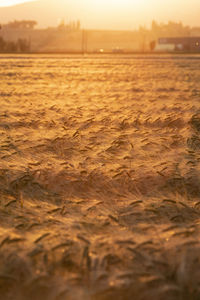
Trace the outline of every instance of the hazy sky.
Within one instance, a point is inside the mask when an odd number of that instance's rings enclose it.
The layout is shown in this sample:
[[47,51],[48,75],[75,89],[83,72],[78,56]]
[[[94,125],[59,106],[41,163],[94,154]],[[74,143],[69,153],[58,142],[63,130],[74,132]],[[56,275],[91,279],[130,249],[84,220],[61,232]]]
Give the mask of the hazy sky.
[[[67,15],[74,19],[79,18],[85,27],[94,27],[99,28],[103,27],[108,28],[125,29],[132,29],[139,24],[144,25],[149,25],[153,19],[159,22],[176,21],[182,21],[185,25],[200,26],[200,20],[199,16],[200,8],[200,0],[38,0],[38,2],[45,3],[48,10],[41,11],[42,16],[44,19],[43,23],[39,20],[38,24],[42,26],[51,25],[55,25],[59,18],[62,19]],[[0,0],[0,6],[7,6],[17,4],[24,2],[28,2],[31,0]],[[30,14],[27,15],[28,18],[35,17],[30,9]],[[52,13],[57,11],[56,21]],[[16,18],[15,14],[12,18]],[[3,15],[2,20],[4,21]]]
[[0,6],[8,6],[17,4],[30,1],[32,0],[23,0],[25,1],[19,0],[0,0]]

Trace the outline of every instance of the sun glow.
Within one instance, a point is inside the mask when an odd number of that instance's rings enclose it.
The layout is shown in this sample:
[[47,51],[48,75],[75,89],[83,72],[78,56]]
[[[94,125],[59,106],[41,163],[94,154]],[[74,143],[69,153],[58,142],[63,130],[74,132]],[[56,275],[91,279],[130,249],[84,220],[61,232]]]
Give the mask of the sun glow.
[[[93,27],[101,27],[105,29],[108,28],[121,28],[132,29],[136,27],[138,23],[142,24],[141,20],[146,20],[146,16],[148,15],[151,10],[152,6],[151,7],[150,3],[155,0],[83,0],[83,4],[85,12],[86,27],[90,23],[97,24]],[[79,0],[75,0],[78,2]]]
[[89,5],[97,9],[108,11],[106,10],[115,10],[113,11],[120,10],[138,8],[143,6],[143,7],[145,6],[145,2],[148,2],[144,0],[105,0],[88,0],[88,5]]

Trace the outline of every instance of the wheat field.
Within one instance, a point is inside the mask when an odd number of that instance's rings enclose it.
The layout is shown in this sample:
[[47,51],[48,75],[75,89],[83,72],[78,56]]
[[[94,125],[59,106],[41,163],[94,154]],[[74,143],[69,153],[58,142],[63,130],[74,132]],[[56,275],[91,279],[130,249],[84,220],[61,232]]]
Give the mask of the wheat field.
[[200,56],[178,55],[137,56],[109,55],[89,56],[45,55],[0,55],[0,62],[0,221],[0,299],[33,300],[108,300],[112,299],[159,300],[200,300],[200,112],[199,108],[200,94]]

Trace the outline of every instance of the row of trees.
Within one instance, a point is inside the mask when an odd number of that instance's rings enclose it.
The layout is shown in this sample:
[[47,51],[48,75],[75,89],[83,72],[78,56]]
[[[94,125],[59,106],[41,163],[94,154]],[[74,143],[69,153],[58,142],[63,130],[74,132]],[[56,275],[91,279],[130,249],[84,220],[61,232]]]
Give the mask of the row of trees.
[[200,28],[191,28],[193,27],[183,25],[182,22],[174,22],[170,21],[167,23],[159,23],[153,20],[150,28],[146,28],[145,26],[140,26],[139,29],[139,33],[143,35],[146,34],[144,35],[154,36],[155,38],[164,37],[184,37],[191,36],[195,30],[200,32]]
[[25,53],[30,51],[30,43],[25,39],[18,39],[16,42],[12,41],[5,41],[1,36],[0,38],[0,52],[3,53]]
[[61,20],[61,21],[57,28],[61,30],[74,31],[79,31],[81,29],[81,25],[80,20],[74,21],[68,22],[70,23],[65,23],[65,20]]
[[3,25],[7,28],[12,29],[35,29],[33,28],[37,25],[37,21],[33,20],[16,20],[14,21],[7,23],[9,24]]
[[153,34],[161,36],[166,35],[173,37],[174,36],[189,36],[192,30],[193,29],[189,26],[186,26],[181,23],[183,22],[174,22],[170,21],[167,23],[158,23],[155,21],[152,22],[151,31]]
[[[37,24],[37,21],[31,20],[17,20],[10,22],[2,26],[8,29],[34,29]],[[81,25],[80,20],[74,21],[72,21],[68,23],[66,23],[64,19],[62,19],[59,24],[57,28],[60,30],[77,31],[81,29]]]
[[[184,25],[180,22],[174,22],[170,21],[167,23],[159,23],[155,21],[152,21],[152,24],[150,29],[145,27],[146,26],[140,26],[138,31],[142,34],[150,34],[156,36],[154,37],[167,36],[171,36],[169,37],[178,36],[188,36],[195,30],[200,31],[200,28],[191,28],[190,26],[186,26]],[[15,20],[4,25],[2,26],[11,29],[34,29],[37,24],[37,21],[33,20]],[[61,30],[77,31],[81,29],[81,25],[80,20],[74,21],[67,23],[63,20],[65,19],[61,20],[57,28]]]

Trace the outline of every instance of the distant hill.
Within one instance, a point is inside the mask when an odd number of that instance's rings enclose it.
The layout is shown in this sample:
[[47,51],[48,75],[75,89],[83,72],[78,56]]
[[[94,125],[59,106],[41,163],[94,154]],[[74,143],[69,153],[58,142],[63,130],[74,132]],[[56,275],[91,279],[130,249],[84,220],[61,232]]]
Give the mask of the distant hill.
[[[6,23],[13,20],[30,19],[36,20],[39,26],[41,27],[54,26],[58,25],[60,19],[64,18],[67,20],[73,20],[77,18],[78,14],[72,10],[69,4],[70,0],[62,0],[58,1],[52,0],[37,0],[39,1],[34,1],[16,5],[8,7],[0,7],[0,23]],[[61,4],[65,1],[65,5]],[[60,2],[60,5],[57,4]],[[73,0],[73,2],[75,1],[77,0]]]
[[108,9],[105,12],[105,7],[95,7],[95,2],[92,0],[86,0],[82,1],[78,0],[37,0],[33,1],[8,7],[0,7],[0,23],[6,23],[13,20],[30,19],[37,20],[39,27],[57,26],[61,19],[65,19],[66,22],[73,21],[79,19],[85,28],[89,28],[106,29],[133,29],[136,23],[140,22],[140,18],[137,13],[129,10],[128,11],[126,6],[123,11],[113,9],[112,11]]

